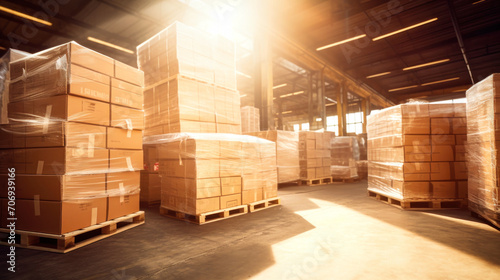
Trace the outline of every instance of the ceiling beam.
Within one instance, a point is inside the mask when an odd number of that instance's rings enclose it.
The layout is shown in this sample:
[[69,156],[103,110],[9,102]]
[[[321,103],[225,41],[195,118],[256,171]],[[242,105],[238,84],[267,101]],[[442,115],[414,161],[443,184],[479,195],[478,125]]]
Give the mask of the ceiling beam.
[[461,94],[465,94],[466,89],[467,89],[472,86],[469,84],[470,85],[465,85],[446,88],[435,90],[424,91],[416,93],[400,95],[400,96],[395,95],[391,98],[399,103],[407,100],[413,98],[421,98],[426,99],[449,94],[455,94],[459,95]]

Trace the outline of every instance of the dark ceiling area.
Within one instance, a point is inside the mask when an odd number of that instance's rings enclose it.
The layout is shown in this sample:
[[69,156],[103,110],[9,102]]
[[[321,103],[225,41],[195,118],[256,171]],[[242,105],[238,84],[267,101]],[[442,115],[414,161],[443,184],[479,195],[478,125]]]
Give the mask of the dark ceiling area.
[[[329,0],[275,0],[263,2],[270,21],[258,22],[260,26],[265,25],[296,42],[309,51],[313,52],[338,69],[342,70],[361,84],[365,84],[395,103],[399,103],[411,98],[428,98],[461,97],[469,86],[500,70],[500,1],[496,0],[390,0]],[[206,16],[198,9],[194,9],[192,3],[203,1],[175,0],[131,1],[103,0],[57,0],[49,1],[27,0],[6,0],[1,2],[0,6],[49,21],[51,26],[33,22],[0,10],[0,25],[3,29],[0,39],[1,53],[7,48],[15,48],[29,52],[35,52],[73,40],[92,49],[132,65],[136,65],[135,47],[176,20],[195,26],[200,24],[200,19]],[[302,90],[307,80],[301,72],[294,72],[294,67],[278,57],[275,61],[275,84],[283,83],[294,84],[294,88],[278,91],[275,96]],[[239,59],[238,65],[243,65],[239,70],[251,76],[251,56]],[[88,37],[100,39],[132,51],[128,53],[90,41]],[[357,36],[361,38],[321,50],[316,50],[324,46],[352,38]],[[297,107],[306,99],[298,93]],[[377,38],[404,29],[408,30],[383,38]],[[251,78],[239,76],[239,80],[249,82]],[[428,63],[429,65],[410,69],[404,69]],[[252,90],[250,86],[242,92],[248,91],[250,95]],[[209,3],[222,1],[204,0]],[[237,3],[246,1],[226,1]]]

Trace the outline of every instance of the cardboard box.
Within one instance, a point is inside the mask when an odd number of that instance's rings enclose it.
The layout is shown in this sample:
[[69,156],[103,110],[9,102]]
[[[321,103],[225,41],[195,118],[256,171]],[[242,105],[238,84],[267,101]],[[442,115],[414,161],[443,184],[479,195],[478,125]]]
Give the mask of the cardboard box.
[[26,124],[25,135],[26,147],[64,147],[85,148],[91,150],[95,148],[106,148],[106,128],[102,126],[92,125],[80,123],[66,122],[49,122],[47,123],[38,123]]
[[454,161],[454,153],[453,146],[451,145],[434,145],[436,146],[432,146],[432,161],[446,161],[450,162]]
[[403,134],[429,134],[431,124],[429,118],[421,117],[416,117],[412,118],[402,119],[402,122]]
[[168,176],[184,178],[220,178],[220,170],[219,161],[216,161],[208,159],[201,159],[197,160],[193,159],[187,159],[183,160],[160,160],[160,173]]
[[430,139],[429,135],[402,135],[403,142],[402,143],[403,146],[426,146],[431,145]]
[[138,86],[116,79],[112,78],[111,81],[111,103],[114,104],[141,110],[143,109],[144,97],[142,88]]
[[144,75],[143,71],[140,70],[115,60],[114,63],[114,77],[123,81],[126,81],[140,87],[144,87]]
[[162,193],[161,206],[168,209],[173,210],[192,215],[197,215],[221,209],[220,208],[220,197],[215,197],[199,199],[183,197],[177,197]]
[[162,193],[164,193],[178,197],[195,198],[197,199],[221,196],[221,183],[220,178],[204,178],[198,179],[182,178],[163,176],[162,179]]
[[159,162],[158,145],[152,144],[150,145],[143,145],[144,161],[144,170],[148,171],[150,173],[157,173],[159,170]]
[[102,198],[58,201],[30,200],[16,199],[16,229],[21,230],[53,234],[63,234],[80,229],[106,221],[107,201],[107,197],[100,197]]
[[113,149],[109,149],[109,165],[109,172],[137,171],[143,169],[143,150],[127,150]]
[[442,199],[447,198],[456,198],[457,196],[457,191],[456,182],[454,181],[444,181],[442,182],[433,182],[431,183],[432,187],[432,198],[438,198]]
[[95,173],[96,174],[108,172],[108,150],[104,149],[70,148],[61,147],[59,148],[35,148],[26,150],[26,168],[25,172],[28,174],[45,175],[83,174]]
[[242,205],[247,204],[254,202],[263,200],[263,192],[261,188],[259,188],[255,189],[243,190],[241,194],[242,198],[241,201]]
[[429,104],[429,113],[431,118],[451,118],[455,116],[455,104]]
[[[103,197],[106,191],[105,182],[105,174],[64,175],[32,175],[16,174],[15,180],[17,186],[21,186],[16,189],[16,199],[37,199],[50,201],[71,200],[85,198]],[[0,197],[7,197],[8,183],[7,175],[0,175]]]
[[130,172],[108,173],[106,176],[106,191],[108,195],[108,204],[107,219],[109,220],[137,212],[139,211],[140,187],[140,172]]
[[221,182],[221,195],[225,195],[236,194],[241,193],[242,187],[242,179],[239,175],[235,177],[228,177],[220,178]]
[[435,134],[444,135],[453,134],[451,123],[451,119],[449,118],[432,118],[431,121],[431,134]]
[[431,142],[433,146],[440,145],[455,145],[455,135],[446,135],[441,134],[437,135],[431,135]]
[[431,146],[405,146],[404,148],[405,158],[405,162],[424,162],[431,161]]
[[144,111],[115,105],[111,105],[111,122],[110,126],[117,127],[124,129],[128,129],[143,130],[144,128]]
[[110,112],[109,104],[89,99],[73,96],[61,95],[63,96],[57,96],[13,103],[9,103],[9,118],[20,120],[31,120],[40,121],[45,119],[63,121],[79,122],[105,126],[109,126]]
[[112,149],[142,149],[142,131],[136,130],[130,130],[118,128],[108,127],[107,130],[107,148]]
[[242,197],[241,194],[234,194],[230,195],[220,196],[220,209],[224,209],[233,207],[241,205],[241,201]]

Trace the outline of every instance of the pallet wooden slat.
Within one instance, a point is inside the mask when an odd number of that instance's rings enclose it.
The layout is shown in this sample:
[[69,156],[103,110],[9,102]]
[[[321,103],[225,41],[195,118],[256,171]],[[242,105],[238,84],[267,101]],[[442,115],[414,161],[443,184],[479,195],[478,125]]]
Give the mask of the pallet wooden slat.
[[301,179],[300,181],[300,185],[306,185],[310,186],[317,185],[329,184],[333,182],[332,179],[331,175],[330,177],[326,177],[314,179]]
[[271,208],[271,207],[278,206],[281,204],[281,199],[278,197],[274,198],[272,198],[255,202],[251,203],[248,204],[249,210],[249,212],[254,212]]
[[[50,234],[19,230],[16,230],[16,235],[21,242],[15,244],[16,247],[32,249],[60,253],[66,253],[119,233],[138,226],[144,224],[145,220],[145,216],[144,211],[138,211],[138,212],[131,214],[98,224],[64,234],[60,235],[56,234]],[[88,233],[99,230],[99,232],[94,234],[90,237],[79,241],[77,241],[77,237],[86,233]],[[9,233],[10,229],[0,228],[0,233]],[[12,246],[2,239],[0,241],[0,245]]]
[[163,207],[160,207],[160,214],[168,217],[192,223],[196,224],[201,225],[218,221],[242,215],[248,213],[248,205],[240,205],[238,206],[232,207],[214,211],[210,212],[203,213],[196,215],[192,215],[181,212]]
[[465,200],[461,199],[401,199],[392,197],[369,190],[368,193],[369,197],[379,201],[404,210],[438,210],[455,209],[459,209],[464,208],[466,204]]
[[360,177],[353,177],[351,178],[332,178],[332,182],[335,183],[352,183],[360,181]]

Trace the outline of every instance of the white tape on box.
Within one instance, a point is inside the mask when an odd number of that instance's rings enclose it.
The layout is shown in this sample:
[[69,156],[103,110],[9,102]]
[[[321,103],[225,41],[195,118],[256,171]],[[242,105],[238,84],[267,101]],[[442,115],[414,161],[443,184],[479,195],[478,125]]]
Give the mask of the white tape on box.
[[124,202],[124,198],[125,190],[123,182],[122,182],[120,183],[119,183],[120,199],[120,203],[123,203]]
[[35,216],[40,216],[40,195],[34,195],[34,212]]
[[91,220],[91,225],[93,225],[97,224],[97,217],[98,209],[99,208],[95,207],[93,209],[92,207]]
[[95,134],[91,134],[89,135],[88,152],[88,156],[89,158],[93,158],[94,156],[94,152],[95,138]]
[[47,105],[46,108],[45,116],[43,122],[42,132],[43,134],[47,134],[48,132],[48,128],[51,115],[52,107],[52,105]]
[[45,161],[38,161],[37,166],[36,174],[39,175],[43,174],[44,162]]
[[132,164],[131,159],[130,157],[126,157],[126,161],[128,170],[130,171],[134,171],[134,168]]

